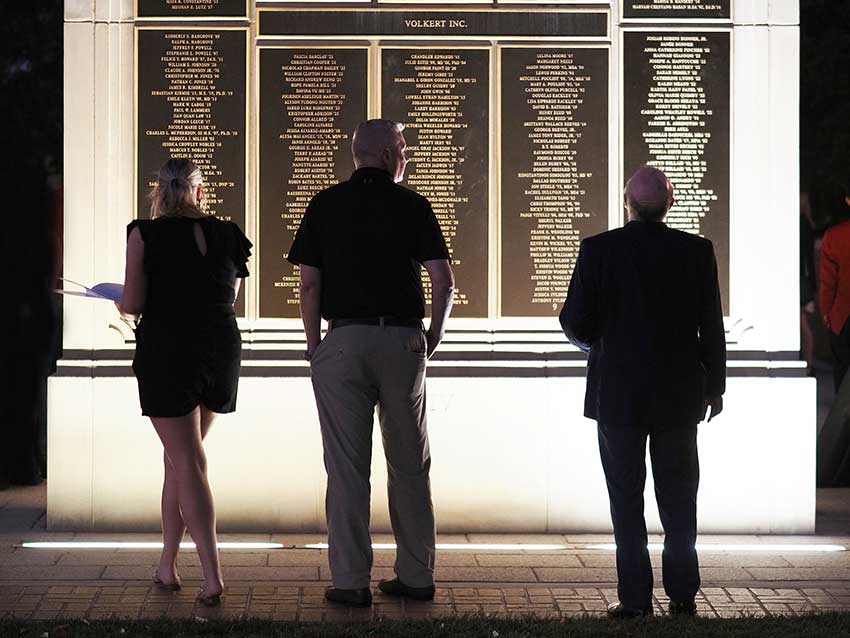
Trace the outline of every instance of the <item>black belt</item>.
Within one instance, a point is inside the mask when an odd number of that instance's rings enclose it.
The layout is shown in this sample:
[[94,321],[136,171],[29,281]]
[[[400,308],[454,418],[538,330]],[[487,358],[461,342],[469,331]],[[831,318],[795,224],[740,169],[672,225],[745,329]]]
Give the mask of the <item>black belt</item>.
[[374,317],[370,318],[334,319],[329,320],[328,324],[329,330],[346,326],[357,325],[383,326],[397,327],[422,328],[422,321],[419,319],[405,319],[393,317]]

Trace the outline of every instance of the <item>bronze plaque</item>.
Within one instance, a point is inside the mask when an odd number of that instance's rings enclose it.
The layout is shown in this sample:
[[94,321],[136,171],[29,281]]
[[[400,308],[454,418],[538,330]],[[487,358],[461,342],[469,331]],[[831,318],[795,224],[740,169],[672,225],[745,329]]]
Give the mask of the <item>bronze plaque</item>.
[[[382,49],[381,54],[381,116],[404,124],[409,158],[404,184],[429,199],[441,227],[452,257],[452,265],[456,278],[455,304],[452,317],[488,317],[489,129],[489,51],[468,49],[412,49]],[[430,283],[426,275],[423,282],[428,304],[430,300]]]
[[564,301],[581,239],[608,230],[608,186],[609,59],[608,48],[506,48],[501,51],[501,315],[512,317],[537,316],[557,316]]
[[260,88],[259,103],[259,176],[260,276],[259,315],[265,318],[299,318],[299,269],[286,261],[286,257],[309,201],[319,191],[349,178],[354,169],[350,148],[352,135],[357,125],[367,118],[368,54],[366,48],[266,48],[260,50],[259,71]]
[[625,0],[623,8],[623,17],[627,19],[634,18],[659,19],[731,19],[731,0],[676,0],[672,2],[668,0]]
[[427,10],[415,9],[394,10],[364,9],[351,10],[337,8],[329,10],[316,9],[282,10],[259,10],[259,35],[264,36],[304,36],[339,35],[393,37],[394,36],[414,36],[426,40],[431,37],[448,35],[461,38],[467,36],[515,37],[528,36],[555,37],[607,37],[609,20],[607,11],[538,11],[496,10],[475,11],[439,8]]
[[730,171],[730,32],[626,32],[623,39],[624,75],[624,180],[645,163],[664,171],[674,185],[676,202],[665,220],[669,227],[704,236],[714,243],[724,309],[729,313]]
[[245,219],[246,127],[246,32],[242,30],[159,30],[139,29],[138,34],[138,87],[137,136],[138,158],[138,216],[145,218],[149,207],[148,195],[161,165],[171,157],[190,157],[204,173],[209,212],[225,219],[231,219],[244,228]]
[[[240,29],[137,29],[137,217],[147,219],[150,205],[148,194],[154,185],[159,168],[171,157],[188,157],[202,170],[206,189],[208,211],[220,218],[235,221],[244,231],[246,211],[246,72],[247,32]],[[244,303],[241,292],[237,312],[243,315]]]
[[189,19],[213,17],[222,18],[247,18],[248,0],[136,0],[137,18],[185,18]]

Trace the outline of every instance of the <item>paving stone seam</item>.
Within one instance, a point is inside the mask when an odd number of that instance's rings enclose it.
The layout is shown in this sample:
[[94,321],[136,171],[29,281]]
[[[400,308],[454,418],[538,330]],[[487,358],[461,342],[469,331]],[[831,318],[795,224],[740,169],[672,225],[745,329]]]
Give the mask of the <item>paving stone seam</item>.
[[[607,588],[616,587],[616,581],[492,581],[438,581],[436,587],[444,589],[485,588],[490,589],[521,589],[584,588]],[[805,589],[848,588],[848,579],[820,580],[800,580],[796,581],[782,580],[754,580],[703,581],[700,588],[740,588],[801,590]],[[148,585],[147,580],[114,579],[93,580],[55,579],[44,579],[16,580],[0,580],[0,587],[36,587],[49,586],[117,588],[132,586],[138,587]],[[245,586],[256,582],[259,586],[280,587],[311,587],[330,585],[330,580],[288,580],[230,579],[225,582]],[[183,579],[187,586],[191,586],[202,581],[193,579]],[[379,581],[375,579],[370,583],[376,586]]]

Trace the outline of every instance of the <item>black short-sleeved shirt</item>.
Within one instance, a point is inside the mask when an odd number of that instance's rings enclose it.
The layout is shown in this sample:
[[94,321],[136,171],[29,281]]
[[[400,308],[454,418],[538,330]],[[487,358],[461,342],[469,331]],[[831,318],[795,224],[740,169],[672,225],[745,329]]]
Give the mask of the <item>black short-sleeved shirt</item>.
[[426,198],[394,182],[390,174],[378,168],[360,168],[347,181],[321,191],[311,200],[288,255],[288,260],[294,264],[316,267],[322,270],[321,313],[325,319],[387,317],[424,319],[425,305],[421,277],[421,263],[431,260],[449,259],[449,253],[437,220]]

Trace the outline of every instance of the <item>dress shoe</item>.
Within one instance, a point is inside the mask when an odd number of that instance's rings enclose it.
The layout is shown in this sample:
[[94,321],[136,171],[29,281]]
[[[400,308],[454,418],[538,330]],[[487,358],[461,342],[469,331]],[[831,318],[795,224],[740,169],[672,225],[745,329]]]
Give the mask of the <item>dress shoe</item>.
[[610,617],[617,619],[628,619],[649,616],[653,616],[653,609],[650,607],[642,609],[636,608],[630,608],[625,606],[621,603],[612,603],[607,607],[607,612]]
[[696,615],[697,608],[694,601],[675,602],[671,601],[668,606],[668,610],[669,614],[675,616],[675,615],[694,616]]
[[435,594],[435,585],[424,587],[414,587],[406,585],[397,578],[394,579],[381,581],[378,586],[379,590],[388,595],[408,597],[418,601],[432,601]]
[[372,595],[369,588],[353,589],[344,589],[332,587],[328,587],[325,591],[325,598],[329,601],[351,607],[369,607],[372,603]]

